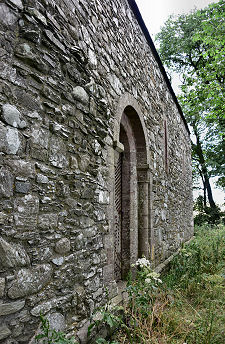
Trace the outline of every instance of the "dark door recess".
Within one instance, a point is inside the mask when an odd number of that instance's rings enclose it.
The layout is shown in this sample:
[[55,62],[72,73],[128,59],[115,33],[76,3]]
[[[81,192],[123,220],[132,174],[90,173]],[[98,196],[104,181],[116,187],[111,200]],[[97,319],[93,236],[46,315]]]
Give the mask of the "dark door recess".
[[115,214],[114,241],[114,252],[115,258],[114,256],[115,272],[114,270],[115,276],[114,274],[116,282],[117,281],[121,280],[121,269],[122,261],[121,263],[122,241],[122,233],[121,235],[122,227],[122,153],[120,153],[119,156],[116,167],[115,172]]

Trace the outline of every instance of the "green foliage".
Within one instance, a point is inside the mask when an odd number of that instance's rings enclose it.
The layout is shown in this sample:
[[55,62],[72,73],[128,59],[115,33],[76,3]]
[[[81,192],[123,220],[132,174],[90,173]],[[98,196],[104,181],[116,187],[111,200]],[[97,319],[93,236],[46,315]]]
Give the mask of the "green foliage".
[[[195,227],[195,237],[190,244],[182,248],[179,253],[172,262],[170,272],[164,277],[163,281],[172,292],[175,298],[170,307],[169,314],[172,313],[182,317],[186,323],[184,330],[184,341],[190,344],[200,344],[204,343],[211,344],[221,344],[224,338],[223,329],[223,325],[225,321],[225,316],[223,311],[225,300],[225,287],[224,283],[225,273],[225,229],[223,225],[216,226]],[[181,343],[179,340],[173,343]]]
[[213,208],[207,207],[209,206],[204,206],[204,203],[203,196],[199,195],[196,200],[194,204],[194,210],[197,211],[197,215],[195,215],[194,220],[194,224],[198,226],[200,226],[204,224],[217,224],[224,221],[224,218],[225,214],[217,206]]
[[[109,299],[105,306],[95,310],[88,331],[89,337],[94,329],[99,334],[104,328],[107,332],[105,338],[100,337],[94,343],[101,344],[99,343],[110,344],[117,344],[121,343],[121,336],[125,336],[130,344],[138,343],[142,343],[142,332],[141,325],[149,315],[153,312],[154,304],[158,294],[158,285],[163,282],[159,279],[159,275],[150,268],[150,264],[145,258],[141,258],[136,263],[138,267],[136,278],[133,280],[130,275],[127,285],[128,303],[126,307],[118,306],[112,307]],[[116,337],[119,341],[115,340]]]
[[172,262],[169,274],[165,277],[164,282],[166,282],[169,287],[177,287],[188,290],[193,286],[197,288],[200,282],[202,282],[207,274],[214,274],[217,269],[221,257],[223,260],[225,253],[225,243],[224,228],[219,226],[218,228],[212,227],[213,231],[209,225],[204,227],[196,227],[196,237],[187,247],[183,247]]
[[49,320],[46,318],[41,314],[40,316],[41,324],[41,328],[42,332],[35,337],[36,342],[40,342],[43,344],[77,344],[79,343],[75,342],[74,338],[67,339],[65,333],[59,331],[55,331],[55,330],[50,328]]
[[202,116],[210,117],[214,120],[218,118],[225,119],[224,110],[224,104],[223,100],[224,96],[225,68],[225,4],[224,0],[220,0],[218,3],[214,3],[202,10],[197,10],[187,15],[171,16],[167,21],[161,31],[157,36],[157,39],[160,43],[159,53],[166,66],[171,70],[182,73],[183,79],[182,90],[186,93],[191,96],[189,101],[197,104],[198,108],[201,109]]
[[[218,3],[214,3],[202,10],[197,10],[187,15],[171,16],[164,25],[157,37],[157,39],[160,44],[159,53],[163,62],[169,70],[178,72],[182,78],[181,94],[179,98],[186,119],[192,128],[197,142],[193,142],[193,151],[194,175],[198,174],[202,180],[204,188],[207,188],[208,180],[211,176],[219,176],[217,185],[221,187],[225,187],[225,166],[224,162],[225,150],[225,105],[224,101],[225,91],[225,4],[224,0],[220,0]],[[215,206],[210,203],[210,207]]]
[[106,288],[106,293],[107,301],[104,306],[96,309],[93,314],[91,318],[91,322],[88,328],[88,337],[90,337],[94,329],[97,334],[101,332],[102,330],[106,330],[106,339],[101,337],[97,338],[95,342],[97,344],[118,344],[118,342],[113,340],[112,339],[113,334],[118,328],[123,327],[123,316],[121,312],[123,312],[123,307],[119,306],[116,306],[112,307],[110,303],[108,292]]
[[138,264],[137,276],[134,280],[130,279],[127,286],[128,296],[128,305],[124,308],[123,323],[126,327],[126,332],[122,326],[117,332],[116,336],[119,343],[131,344],[135,343],[164,344],[182,344],[186,343],[191,344],[222,344],[224,338],[223,327],[225,320],[225,315],[223,311],[225,300],[225,286],[224,282],[225,272],[225,228],[222,226],[207,226],[201,227],[196,227],[195,237],[189,244],[182,247],[179,253],[174,259],[171,264],[169,272],[163,276],[163,284],[157,274],[151,271],[149,264]]
[[[128,281],[127,289],[129,300],[129,306],[132,310],[132,314],[141,321],[141,319],[147,317],[154,303],[155,299],[158,295],[158,285],[162,282],[159,278],[159,274],[155,273],[148,265],[144,265],[146,266],[139,267],[135,280]],[[140,261],[144,259],[143,258],[138,260]]]

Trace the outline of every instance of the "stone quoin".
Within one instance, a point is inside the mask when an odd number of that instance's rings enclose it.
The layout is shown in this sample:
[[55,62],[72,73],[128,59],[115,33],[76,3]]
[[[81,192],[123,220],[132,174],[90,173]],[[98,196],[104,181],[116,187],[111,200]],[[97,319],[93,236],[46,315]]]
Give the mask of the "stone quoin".
[[0,275],[0,343],[32,343],[40,325],[40,312],[47,317],[53,327],[74,335],[81,343],[85,343],[88,323],[92,310],[105,303],[105,286],[109,291],[110,298],[117,297],[121,284],[137,259],[143,255],[150,260],[153,267],[158,267],[176,253],[182,243],[189,240],[193,236],[192,203],[191,149],[188,127],[161,62],[134,0],[6,0],[0,2]]

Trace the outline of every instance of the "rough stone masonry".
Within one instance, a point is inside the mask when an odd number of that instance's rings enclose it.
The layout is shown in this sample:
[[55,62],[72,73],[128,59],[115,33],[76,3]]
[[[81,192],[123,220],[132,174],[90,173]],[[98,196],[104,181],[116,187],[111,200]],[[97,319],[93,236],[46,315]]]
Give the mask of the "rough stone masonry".
[[146,255],[155,267],[167,260],[193,234],[190,138],[186,122],[134,0],[0,0],[0,339],[1,343],[29,343],[37,331],[40,321],[40,311],[49,318],[52,326],[77,336],[83,343],[88,319],[93,309],[104,302],[105,286],[109,287],[110,297],[116,296],[121,283],[137,258]]

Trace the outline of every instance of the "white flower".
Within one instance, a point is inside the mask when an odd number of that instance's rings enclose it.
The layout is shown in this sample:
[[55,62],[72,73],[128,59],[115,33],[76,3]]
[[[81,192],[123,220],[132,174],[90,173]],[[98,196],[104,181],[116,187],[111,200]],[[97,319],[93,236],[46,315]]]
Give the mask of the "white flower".
[[145,281],[145,283],[149,283],[149,284],[153,281],[149,278],[146,278]]
[[160,278],[159,280],[160,274],[157,273],[153,271],[154,272],[152,272],[147,275],[147,279],[151,278],[152,279],[159,283],[162,283],[162,281]]
[[138,266],[140,266],[142,268],[146,267],[150,268],[150,264],[151,265],[149,260],[148,260],[144,257],[142,258],[140,258],[137,260],[135,265]]

